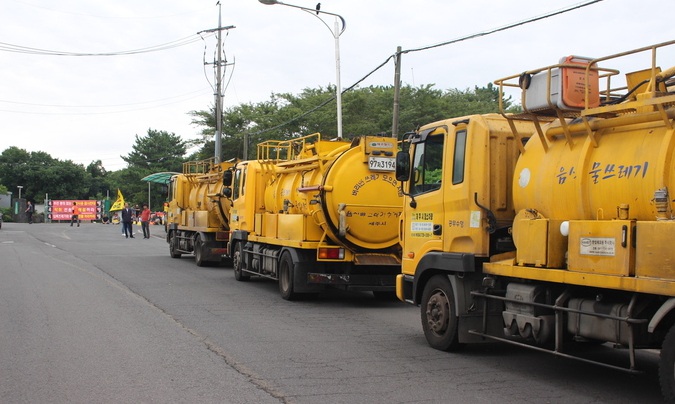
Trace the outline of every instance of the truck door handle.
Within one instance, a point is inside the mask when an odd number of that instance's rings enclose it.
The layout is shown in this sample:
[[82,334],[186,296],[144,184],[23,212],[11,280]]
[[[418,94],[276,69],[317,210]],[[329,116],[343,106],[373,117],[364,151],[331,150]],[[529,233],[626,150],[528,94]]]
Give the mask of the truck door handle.
[[433,235],[438,236],[442,235],[442,225],[438,224],[434,224],[433,227]]

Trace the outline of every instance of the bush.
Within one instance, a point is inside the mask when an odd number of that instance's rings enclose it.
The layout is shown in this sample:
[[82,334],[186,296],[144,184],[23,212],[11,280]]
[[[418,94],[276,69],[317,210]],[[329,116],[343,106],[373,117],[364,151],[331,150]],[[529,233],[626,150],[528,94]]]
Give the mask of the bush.
[[3,222],[13,222],[13,209],[11,208],[0,208],[0,214],[2,214],[2,218]]

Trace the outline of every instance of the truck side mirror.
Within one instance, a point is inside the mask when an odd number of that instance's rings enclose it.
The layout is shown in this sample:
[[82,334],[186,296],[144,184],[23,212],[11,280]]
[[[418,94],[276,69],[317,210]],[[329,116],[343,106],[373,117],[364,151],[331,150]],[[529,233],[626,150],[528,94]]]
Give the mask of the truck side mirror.
[[399,151],[396,156],[396,169],[395,173],[397,181],[403,182],[409,180],[410,172],[410,154],[406,151]]
[[223,184],[225,187],[229,187],[232,185],[233,175],[232,171],[230,170],[228,170],[223,173]]

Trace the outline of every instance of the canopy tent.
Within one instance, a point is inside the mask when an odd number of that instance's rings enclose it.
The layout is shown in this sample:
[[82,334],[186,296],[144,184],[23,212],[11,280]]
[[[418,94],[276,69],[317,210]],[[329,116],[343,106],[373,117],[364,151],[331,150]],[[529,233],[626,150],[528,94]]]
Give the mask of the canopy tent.
[[165,185],[169,183],[172,176],[180,174],[176,172],[157,172],[159,173],[154,173],[147,176],[140,180],[144,181],[161,184]]
[[164,185],[168,185],[170,183],[170,179],[175,175],[181,174],[176,172],[157,172],[159,173],[154,173],[147,176],[140,180],[148,182],[148,204],[150,205],[151,198],[150,183],[156,183]]

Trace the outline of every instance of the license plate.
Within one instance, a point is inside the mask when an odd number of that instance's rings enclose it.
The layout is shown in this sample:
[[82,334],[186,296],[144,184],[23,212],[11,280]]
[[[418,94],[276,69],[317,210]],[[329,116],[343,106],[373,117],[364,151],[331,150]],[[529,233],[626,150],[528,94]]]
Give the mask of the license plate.
[[395,171],[396,167],[395,158],[377,157],[369,157],[369,169],[372,171],[384,171],[391,172]]

